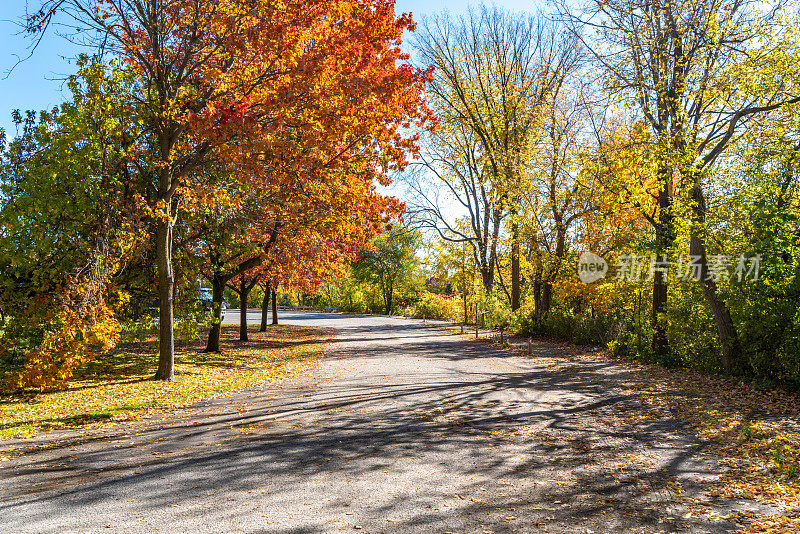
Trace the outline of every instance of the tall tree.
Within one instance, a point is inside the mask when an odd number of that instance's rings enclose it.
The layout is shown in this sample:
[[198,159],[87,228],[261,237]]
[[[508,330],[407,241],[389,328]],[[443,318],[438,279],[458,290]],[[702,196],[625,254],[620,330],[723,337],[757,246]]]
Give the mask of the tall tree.
[[[140,79],[140,92],[135,95],[143,109],[145,138],[141,143],[146,149],[134,162],[145,181],[144,186],[156,227],[155,243],[159,286],[159,363],[155,378],[172,381],[174,375],[173,295],[174,277],[172,260],[173,236],[180,200],[177,191],[212,151],[214,144],[211,137],[198,136],[195,117],[201,116],[221,130],[231,127],[232,102],[236,102],[238,95],[277,76],[280,57],[288,59],[296,42],[281,38],[259,41],[272,33],[276,36],[288,14],[263,3],[163,0],[48,0],[27,23],[32,32],[43,31],[62,12],[82,37],[84,43],[106,50],[124,59]],[[297,26],[308,20],[298,16]],[[257,39],[260,50],[254,49]]]
[[[786,25],[780,15],[785,3],[767,4],[753,0],[592,0],[580,14],[572,14],[564,3],[561,12],[607,74],[609,92],[639,111],[651,130],[658,153],[657,213],[654,252],[660,257],[672,250],[676,237],[676,201],[683,197],[691,206],[692,221],[690,253],[698,257],[701,265],[697,281],[713,314],[722,349],[722,363],[726,372],[732,372],[738,364],[741,348],[729,309],[717,293],[716,283],[708,274],[705,233],[707,204],[703,186],[704,178],[726,149],[754,117],[799,100],[796,84],[797,58],[791,25]],[[660,270],[655,273],[652,298],[653,348],[660,355],[668,352],[665,318],[668,290],[666,275]]]
[[594,85],[585,81],[586,73],[576,72],[555,88],[542,107],[541,129],[529,149],[519,188],[520,221],[524,234],[529,236],[526,258],[531,267],[530,277],[533,288],[534,312],[537,317],[543,317],[549,312],[553,298],[553,285],[562,268],[568,249],[568,237],[574,223],[596,207],[594,179],[591,173],[583,173],[581,167],[587,155],[594,151],[593,125],[596,113]]
[[[580,56],[573,37],[542,14],[523,16],[513,15],[494,8],[483,7],[454,22],[447,16],[435,17],[428,20],[419,34],[415,47],[421,61],[432,64],[436,68],[429,92],[431,104],[440,119],[439,130],[430,137],[427,153],[423,155],[419,178],[411,183],[418,201],[412,209],[425,225],[436,230],[442,238],[470,244],[487,292],[492,292],[497,260],[497,246],[503,220],[511,212],[516,212],[522,159],[538,124],[540,106],[578,62]],[[518,220],[512,220],[514,283],[512,305],[519,305]],[[455,202],[471,219],[468,233],[456,228],[453,210],[448,205]],[[438,185],[430,187],[423,183],[433,176]]]
[[[414,27],[410,16],[395,18],[393,2],[373,0],[359,4],[343,1],[297,1],[277,3],[267,0],[48,0],[29,21],[31,31],[43,31],[61,13],[94,44],[122,57],[141,80],[140,102],[144,109],[147,155],[136,160],[140,173],[147,178],[148,199],[157,228],[156,240],[160,301],[160,345],[157,378],[171,381],[174,371],[172,240],[180,202],[179,189],[210,156],[247,163],[254,169],[294,152],[293,164],[303,177],[313,180],[331,171],[328,162],[353,151],[366,157],[375,169],[405,165],[406,152],[415,150],[414,136],[403,136],[398,130],[428,114],[420,96],[427,74],[409,67],[399,47],[403,31]],[[298,159],[295,145],[308,135],[322,143]],[[328,136],[312,134],[324,131]]]

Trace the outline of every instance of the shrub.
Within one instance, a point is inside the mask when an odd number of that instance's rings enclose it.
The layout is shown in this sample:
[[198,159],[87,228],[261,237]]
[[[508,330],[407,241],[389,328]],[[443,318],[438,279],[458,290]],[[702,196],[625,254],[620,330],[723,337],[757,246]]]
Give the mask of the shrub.
[[513,314],[507,306],[499,301],[494,295],[490,296],[484,296],[480,298],[478,303],[479,309],[483,311],[483,324],[490,328],[500,328],[504,329],[509,328],[512,324],[512,318]]
[[592,316],[588,314],[582,314],[574,315],[561,309],[552,309],[549,314],[542,318],[537,318],[530,312],[516,315],[513,322],[514,330],[522,335],[540,335],[551,336],[578,344],[604,345],[615,339],[613,335],[615,322],[603,316]]
[[406,308],[406,313],[412,317],[442,320],[461,320],[463,317],[460,300],[456,297],[449,297],[428,292],[419,293],[419,299],[414,303]]
[[121,341],[128,343],[146,343],[148,339],[155,335],[158,331],[158,323],[149,315],[144,315],[137,321],[129,321],[121,324]]

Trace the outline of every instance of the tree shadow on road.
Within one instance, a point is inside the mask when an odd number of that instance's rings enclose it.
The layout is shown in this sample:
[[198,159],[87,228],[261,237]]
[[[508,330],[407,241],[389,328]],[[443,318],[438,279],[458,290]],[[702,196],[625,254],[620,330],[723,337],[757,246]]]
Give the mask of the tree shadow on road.
[[[394,374],[379,385],[348,377],[319,389],[289,387],[268,400],[258,394],[238,396],[233,402],[208,401],[178,419],[161,421],[135,435],[121,428],[87,445],[84,453],[62,447],[20,463],[14,472],[35,482],[13,503],[0,506],[3,515],[37,504],[42,511],[57,500],[68,500],[76,507],[93,507],[136,489],[136,509],[144,514],[166,510],[177,503],[192,502],[181,511],[198,524],[228,524],[244,511],[243,501],[264,491],[270,507],[261,515],[277,523],[260,531],[285,533],[322,532],[358,526],[365,532],[525,531],[547,529],[552,532],[735,531],[734,523],[690,515],[699,506],[723,516],[730,503],[712,502],[702,494],[701,478],[719,476],[720,467],[699,457],[705,447],[688,428],[614,389],[635,386],[635,376],[611,365],[565,371],[550,370],[516,358],[510,370],[443,368]],[[467,343],[454,336],[431,339],[429,330],[412,325],[399,329],[405,341],[398,346],[388,335],[378,336],[357,355],[378,358],[390,346],[407,354],[454,363],[464,359],[509,358],[509,353],[486,344]],[[293,509],[311,494],[317,496],[298,526],[287,526],[276,509]],[[342,344],[362,343],[371,338],[368,327],[352,330]],[[213,496],[223,491],[235,504],[221,507]],[[352,358],[352,352],[332,350],[330,358]],[[349,489],[352,484],[367,489],[359,493]]]

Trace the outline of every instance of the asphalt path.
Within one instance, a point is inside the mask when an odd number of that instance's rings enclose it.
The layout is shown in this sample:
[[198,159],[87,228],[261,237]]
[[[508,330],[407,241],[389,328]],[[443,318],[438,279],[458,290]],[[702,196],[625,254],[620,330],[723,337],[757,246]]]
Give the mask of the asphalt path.
[[[237,308],[232,308],[227,310],[224,320],[222,322],[223,325],[236,325],[240,324],[240,310]],[[247,316],[247,325],[260,325],[262,313],[260,308],[248,309]],[[284,315],[287,315],[287,319],[292,321],[303,320],[299,314],[303,312],[285,312],[279,309],[278,316],[280,321]],[[268,320],[272,321],[271,311],[268,315]]]
[[[521,532],[725,532],[736,530],[732,523],[695,516],[680,504],[688,498],[705,499],[704,482],[720,475],[720,469],[691,431],[672,419],[644,419],[633,425],[624,422],[644,410],[636,399],[619,392],[637,379],[624,370],[603,362],[553,372],[531,359],[415,321],[393,318],[314,313],[284,312],[280,322],[336,328],[337,333],[319,367],[299,377],[197,404],[177,413],[95,431],[49,432],[29,442],[0,444],[0,453],[16,447],[16,456],[0,465],[0,533],[148,532],[256,532],[288,534],[359,531],[372,533]],[[712,503],[724,515],[729,503]],[[237,322],[236,313],[229,313],[225,321]]]

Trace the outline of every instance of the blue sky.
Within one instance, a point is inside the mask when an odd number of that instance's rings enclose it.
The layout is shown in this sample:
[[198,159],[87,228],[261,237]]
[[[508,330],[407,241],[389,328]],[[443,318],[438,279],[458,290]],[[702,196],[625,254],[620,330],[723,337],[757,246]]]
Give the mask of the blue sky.
[[[29,42],[14,22],[25,16],[26,4],[34,8],[38,0],[2,0],[0,11],[0,49],[8,51],[0,60],[0,127],[5,129],[13,136],[12,124],[10,118],[11,111],[15,109],[49,109],[63,101],[67,93],[62,80],[74,70],[70,62],[81,50],[63,38],[53,34],[47,36],[31,58],[16,66],[9,75],[9,70],[15,65],[18,57],[27,57]],[[453,13],[464,12],[470,3],[477,4],[474,0],[447,1],[443,0],[397,0],[396,11],[401,12],[412,12],[418,20],[423,15],[448,10]],[[496,4],[514,11],[531,10],[537,0],[498,0]]]

